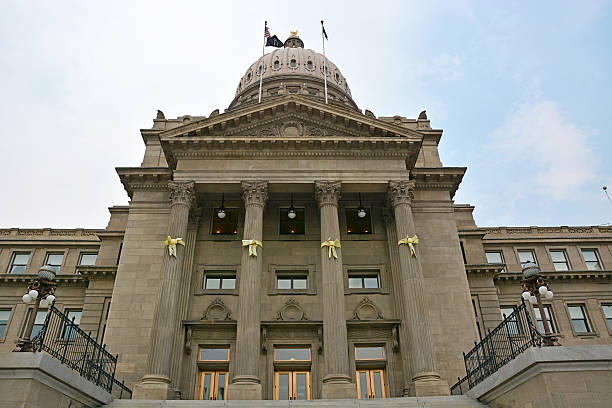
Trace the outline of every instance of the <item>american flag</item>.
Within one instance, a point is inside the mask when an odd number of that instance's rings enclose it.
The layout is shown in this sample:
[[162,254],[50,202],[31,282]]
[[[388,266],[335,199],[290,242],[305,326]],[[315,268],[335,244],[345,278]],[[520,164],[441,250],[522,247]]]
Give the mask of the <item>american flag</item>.
[[265,25],[264,38],[269,38],[270,36],[269,30],[268,29],[267,24]]

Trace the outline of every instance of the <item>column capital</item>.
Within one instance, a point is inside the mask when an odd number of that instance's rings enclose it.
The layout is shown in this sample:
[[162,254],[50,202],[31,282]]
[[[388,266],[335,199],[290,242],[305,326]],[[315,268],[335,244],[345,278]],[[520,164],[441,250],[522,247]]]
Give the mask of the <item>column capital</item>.
[[180,204],[190,207],[195,201],[195,183],[192,181],[169,181],[168,185],[170,192],[170,200],[171,206],[175,205]]
[[242,197],[245,205],[257,205],[264,206],[266,201],[268,197],[268,191],[267,189],[268,185],[267,181],[242,181],[241,185],[242,191]]
[[341,181],[315,181],[315,196],[317,200],[320,207],[327,205],[332,205],[337,206],[340,198]]
[[394,208],[398,205],[403,204],[411,205],[414,195],[415,181],[390,181],[388,185],[388,189],[387,193],[389,201]]

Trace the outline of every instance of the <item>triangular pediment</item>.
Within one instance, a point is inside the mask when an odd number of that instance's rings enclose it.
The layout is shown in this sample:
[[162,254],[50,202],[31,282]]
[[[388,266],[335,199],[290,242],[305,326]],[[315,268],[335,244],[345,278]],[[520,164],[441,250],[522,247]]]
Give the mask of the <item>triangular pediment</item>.
[[391,138],[400,137],[420,140],[423,136],[419,132],[390,123],[362,113],[333,105],[324,104],[296,95],[288,95],[283,97],[233,110],[160,133],[162,139],[181,137],[223,137],[248,136],[281,138],[286,137],[387,137]]

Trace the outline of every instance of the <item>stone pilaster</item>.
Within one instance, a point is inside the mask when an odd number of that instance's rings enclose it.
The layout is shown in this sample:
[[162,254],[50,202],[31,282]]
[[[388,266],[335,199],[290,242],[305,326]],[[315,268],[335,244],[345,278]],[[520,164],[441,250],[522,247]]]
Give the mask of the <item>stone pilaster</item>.
[[[162,263],[162,277],[158,294],[157,308],[152,330],[151,344],[147,364],[147,373],[134,388],[133,399],[174,399],[174,393],[170,379],[175,334],[175,323],[178,319],[180,288],[183,275],[183,268],[185,249],[181,244],[176,246],[176,256],[170,256],[167,246],[163,246],[164,255]],[[168,235],[174,238],[181,238],[185,239],[187,231],[189,212],[191,206],[195,198],[194,182],[180,182],[170,181],[168,185],[170,192],[170,202],[171,214]]]
[[[260,337],[260,284],[262,273],[262,264],[263,248],[257,247],[257,256],[250,256],[248,247],[243,247],[242,252],[239,291],[239,305],[237,327],[236,348],[234,364],[234,376],[228,390],[228,398],[235,400],[262,400],[262,389],[259,377]],[[265,203],[267,199],[267,182],[261,181],[242,182],[242,190],[245,209],[244,239],[261,241],[263,229],[263,214]]]
[[[342,249],[336,248],[337,258],[328,256],[328,247],[321,248],[322,276],[323,282],[322,289],[323,311],[323,336],[325,369],[326,373],[323,379],[322,394],[322,399],[356,398],[356,387],[351,381],[348,351],[347,333],[345,315],[344,288],[344,282],[342,266]],[[321,230],[321,241],[340,239],[338,215],[338,201],[340,197],[341,182],[315,182],[315,195],[320,208]]]
[[[440,375],[435,370],[434,353],[432,343],[431,328],[427,311],[425,307],[424,278],[421,266],[421,259],[419,255],[419,244],[414,244],[416,256],[412,256],[408,245],[399,245],[395,242],[398,251],[401,280],[400,291],[403,305],[401,316],[400,335],[405,381],[404,396],[448,395],[450,391],[447,383],[440,379]],[[405,181],[390,181],[388,191],[388,197],[393,209],[397,239],[412,237],[416,234],[411,206],[414,195],[414,183]]]

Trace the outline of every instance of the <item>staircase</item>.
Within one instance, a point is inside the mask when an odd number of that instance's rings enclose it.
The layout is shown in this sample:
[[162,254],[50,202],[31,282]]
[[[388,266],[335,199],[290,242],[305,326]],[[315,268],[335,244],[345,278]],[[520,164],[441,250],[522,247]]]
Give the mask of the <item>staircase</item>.
[[235,408],[243,407],[254,408],[330,408],[334,407],[343,408],[482,408],[488,406],[464,395],[458,396],[412,397],[365,400],[339,400],[283,401],[262,400],[258,401],[222,401],[168,400],[164,401],[158,400],[147,401],[143,400],[116,400],[104,407],[109,408]]

